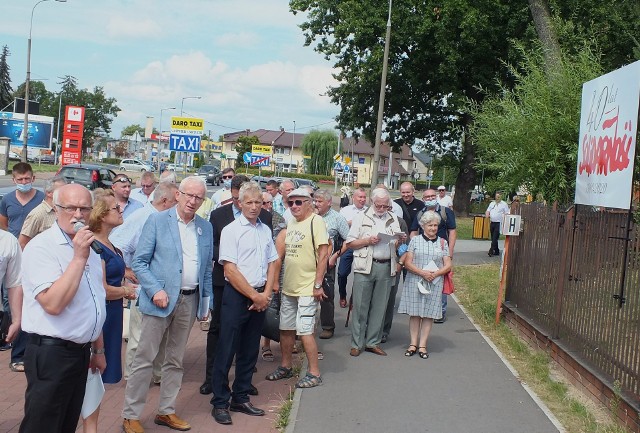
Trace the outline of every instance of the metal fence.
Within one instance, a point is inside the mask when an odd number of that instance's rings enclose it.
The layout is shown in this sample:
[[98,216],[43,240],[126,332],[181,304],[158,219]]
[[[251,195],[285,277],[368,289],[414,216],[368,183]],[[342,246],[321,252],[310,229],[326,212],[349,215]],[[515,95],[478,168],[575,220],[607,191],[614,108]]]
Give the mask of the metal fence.
[[597,211],[587,206],[576,206],[565,212],[538,204],[521,205],[523,228],[522,235],[510,238],[506,301],[516,307],[517,311],[553,338],[559,340],[592,368],[603,375],[613,383],[618,380],[622,389],[633,394],[640,402],[640,232],[625,213]]

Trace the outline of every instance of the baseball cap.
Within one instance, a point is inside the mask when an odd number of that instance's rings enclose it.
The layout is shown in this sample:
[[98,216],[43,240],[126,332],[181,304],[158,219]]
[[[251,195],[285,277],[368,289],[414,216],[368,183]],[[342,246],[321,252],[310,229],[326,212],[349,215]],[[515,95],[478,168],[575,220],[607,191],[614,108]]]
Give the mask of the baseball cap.
[[442,185],[438,187],[437,190],[446,190],[445,186],[443,185]]
[[290,192],[288,196],[289,198],[294,197],[301,197],[312,198],[309,192],[305,189],[301,188],[297,188]]

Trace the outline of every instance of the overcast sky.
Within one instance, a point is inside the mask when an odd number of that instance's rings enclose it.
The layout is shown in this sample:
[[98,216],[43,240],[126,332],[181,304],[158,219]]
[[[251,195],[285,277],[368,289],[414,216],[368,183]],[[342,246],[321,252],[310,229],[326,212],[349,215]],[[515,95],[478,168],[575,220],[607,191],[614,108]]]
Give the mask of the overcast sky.
[[[311,126],[332,129],[338,109],[324,94],[333,81],[331,64],[310,47],[303,47],[304,38],[298,26],[304,18],[290,13],[287,0],[68,0],[65,4],[50,0],[37,5],[33,19],[31,66],[31,80],[43,80],[48,90],[58,92],[60,77],[73,74],[82,89],[103,86],[107,95],[116,98],[121,111],[112,124],[112,136],[119,137],[123,127],[130,124],[145,124],[147,116],[154,117],[154,127],[159,128],[160,108],[176,107],[175,111],[163,111],[163,130],[167,130],[170,116],[180,114],[182,97],[201,96],[201,100],[189,99],[184,101],[184,115],[205,118],[205,130],[211,130],[212,136],[244,129],[277,129],[281,126],[291,132],[296,121],[296,132],[308,132]],[[15,90],[25,80],[27,43],[31,11],[37,0],[0,0],[0,11],[4,19],[0,31],[0,45],[9,45],[12,86]]]

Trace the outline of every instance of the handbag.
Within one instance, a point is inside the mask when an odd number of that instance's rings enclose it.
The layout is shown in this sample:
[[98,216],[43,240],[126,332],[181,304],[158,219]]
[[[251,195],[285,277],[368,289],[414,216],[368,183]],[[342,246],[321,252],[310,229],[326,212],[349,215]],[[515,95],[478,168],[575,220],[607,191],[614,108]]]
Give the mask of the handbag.
[[11,317],[9,311],[0,311],[0,345],[6,343],[6,339],[8,335],[9,328],[11,324]]
[[263,337],[278,342],[280,341],[280,331],[279,327],[280,319],[280,292],[273,294],[273,295],[268,307],[265,312],[265,316],[261,333]]
[[[453,272],[451,269],[449,272],[444,275],[443,276],[443,291],[442,293],[446,295],[450,295],[454,293],[455,289],[453,279]],[[444,239],[440,238],[441,244],[441,249],[444,249]]]

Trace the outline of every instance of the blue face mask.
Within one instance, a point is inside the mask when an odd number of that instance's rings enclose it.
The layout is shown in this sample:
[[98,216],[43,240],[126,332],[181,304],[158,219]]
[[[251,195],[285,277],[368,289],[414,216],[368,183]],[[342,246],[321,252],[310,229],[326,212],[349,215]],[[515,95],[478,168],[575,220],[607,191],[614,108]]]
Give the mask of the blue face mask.
[[436,206],[437,204],[437,200],[435,199],[431,200],[425,200],[424,202],[426,207],[431,208]]
[[29,183],[25,184],[16,184],[16,187],[17,191],[24,193],[31,191],[32,187],[32,183]]
[[223,184],[226,189],[230,189],[231,185],[231,180],[223,180]]

